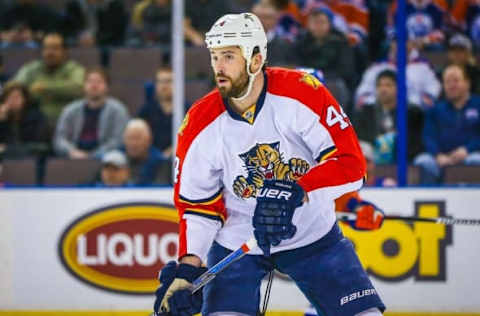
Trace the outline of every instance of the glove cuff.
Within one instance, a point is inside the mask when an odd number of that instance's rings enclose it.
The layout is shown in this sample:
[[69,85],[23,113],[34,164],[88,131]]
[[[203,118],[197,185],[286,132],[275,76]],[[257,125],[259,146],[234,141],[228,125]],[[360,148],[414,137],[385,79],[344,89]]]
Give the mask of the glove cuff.
[[353,197],[349,199],[346,205],[346,210],[350,212],[355,213],[356,209],[359,204],[359,201],[354,197]]
[[293,189],[295,196],[295,207],[299,207],[303,205],[303,200],[305,196],[306,192],[303,188],[303,187],[298,184],[299,183],[294,182],[293,185]]
[[176,273],[176,278],[181,278],[186,280],[190,282],[191,283],[202,274],[206,271],[206,269],[201,267],[196,267],[192,265],[183,263],[180,263],[178,267]]

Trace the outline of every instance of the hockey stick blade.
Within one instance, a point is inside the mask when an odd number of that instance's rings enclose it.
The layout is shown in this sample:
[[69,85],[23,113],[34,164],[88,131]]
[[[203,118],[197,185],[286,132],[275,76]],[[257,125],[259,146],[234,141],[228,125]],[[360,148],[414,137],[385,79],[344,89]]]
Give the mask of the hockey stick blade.
[[[406,216],[387,215],[383,218],[386,220],[399,220],[411,222],[426,222],[442,224],[447,225],[463,225],[476,226],[480,226],[480,219],[464,219],[445,217],[428,218],[424,217]],[[343,221],[352,220],[356,220],[357,215],[355,213],[341,212],[336,212],[337,220]]]
[[[192,294],[196,292],[212,280],[221,272],[229,266],[247,254],[251,250],[257,247],[257,243],[256,238],[252,237],[240,247],[238,249],[231,253],[209,269],[199,277],[193,281],[192,286]],[[149,316],[162,316],[169,314],[165,312],[160,313],[154,312]]]

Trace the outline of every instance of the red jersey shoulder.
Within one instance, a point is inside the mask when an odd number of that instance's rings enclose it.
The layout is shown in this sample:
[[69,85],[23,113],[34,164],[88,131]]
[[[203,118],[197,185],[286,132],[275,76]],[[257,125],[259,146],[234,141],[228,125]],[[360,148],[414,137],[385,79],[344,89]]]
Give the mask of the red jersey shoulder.
[[324,85],[314,76],[305,72],[297,70],[275,67],[267,68],[268,86],[268,91],[275,94],[290,97],[295,97],[298,93],[298,89],[306,89],[314,91],[324,89]]
[[295,99],[315,112],[320,114],[325,106],[337,103],[326,87],[315,77],[312,75],[301,71],[289,69],[271,67],[273,68],[267,68],[268,88],[268,92],[277,95]]
[[218,90],[215,89],[194,103],[186,114],[178,132],[179,139],[194,137],[197,135],[207,126],[226,110],[221,96]]
[[183,121],[178,131],[177,138],[177,157],[184,157],[193,141],[204,129],[226,110],[219,92],[217,88],[196,102],[195,102],[185,116]]

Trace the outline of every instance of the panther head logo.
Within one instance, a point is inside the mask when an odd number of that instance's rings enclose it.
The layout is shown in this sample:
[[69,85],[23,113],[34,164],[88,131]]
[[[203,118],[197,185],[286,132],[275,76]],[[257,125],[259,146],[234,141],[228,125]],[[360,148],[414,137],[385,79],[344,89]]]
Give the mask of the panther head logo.
[[291,158],[286,164],[283,160],[283,156],[280,151],[280,142],[274,142],[272,143],[258,143],[248,151],[238,155],[244,163],[244,167],[247,171],[247,177],[242,175],[237,176],[233,184],[233,188],[236,195],[241,198],[245,198],[256,197],[257,191],[263,187],[264,180],[288,180],[295,181],[309,170],[309,164],[305,160],[297,158]]

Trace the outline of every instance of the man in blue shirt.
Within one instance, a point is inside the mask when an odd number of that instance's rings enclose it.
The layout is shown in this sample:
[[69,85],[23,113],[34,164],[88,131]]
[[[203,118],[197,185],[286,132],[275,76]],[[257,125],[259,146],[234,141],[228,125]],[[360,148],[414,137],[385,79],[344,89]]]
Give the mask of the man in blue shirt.
[[480,96],[470,93],[470,79],[465,69],[458,65],[450,65],[443,71],[443,85],[446,98],[437,102],[433,108],[427,111],[423,133],[423,140],[427,153],[423,153],[416,157],[415,164],[422,168],[422,184],[434,184],[439,183],[441,176],[441,171],[443,167],[459,164],[480,165]]
[[143,119],[133,119],[128,122],[123,135],[124,145],[123,151],[126,153],[130,167],[130,180],[133,184],[138,185],[169,184],[170,180],[170,161],[166,159],[162,152],[152,145],[152,134],[149,126]]
[[172,150],[171,146],[172,134],[172,125],[173,97],[172,88],[173,74],[171,68],[167,67],[159,69],[156,74],[155,83],[155,96],[152,100],[148,100],[142,107],[137,114],[138,117],[144,119],[149,125],[153,133],[153,145],[162,152],[167,157],[171,156]]

